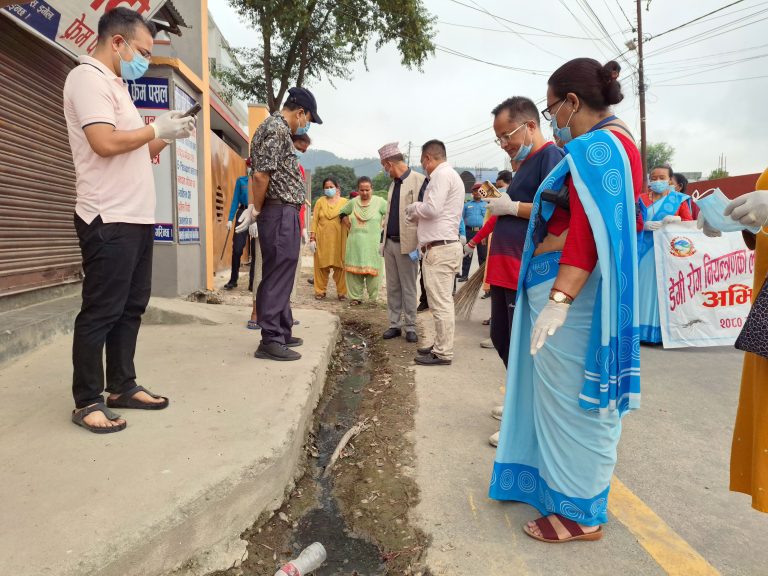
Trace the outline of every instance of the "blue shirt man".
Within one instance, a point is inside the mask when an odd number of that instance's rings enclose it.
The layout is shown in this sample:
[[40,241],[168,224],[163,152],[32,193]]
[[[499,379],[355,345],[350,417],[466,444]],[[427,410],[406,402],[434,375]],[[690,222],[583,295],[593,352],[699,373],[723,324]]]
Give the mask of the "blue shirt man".
[[242,176],[237,179],[235,187],[230,211],[228,219],[229,222],[233,222],[239,206],[245,208],[249,205],[248,188],[248,176]]
[[[249,180],[249,176],[242,176],[237,179],[233,194],[231,206],[226,229],[231,230],[234,219],[239,216],[242,210],[248,209],[249,201],[249,193],[248,188]],[[230,279],[224,287],[226,290],[231,290],[237,287],[240,266],[242,255],[249,238],[249,232],[245,230],[242,232],[233,234],[231,273]],[[251,289],[253,281],[253,264],[251,268],[252,271],[249,280],[249,289]]]
[[478,229],[483,226],[488,203],[482,199],[478,191],[473,191],[473,199],[465,203],[463,211],[463,218],[466,226],[469,230]]

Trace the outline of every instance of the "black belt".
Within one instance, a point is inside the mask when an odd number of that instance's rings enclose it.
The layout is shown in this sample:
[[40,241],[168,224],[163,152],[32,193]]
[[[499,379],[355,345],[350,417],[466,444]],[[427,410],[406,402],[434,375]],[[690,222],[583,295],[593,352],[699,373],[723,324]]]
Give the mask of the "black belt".
[[387,239],[396,242],[400,242],[400,236],[387,236]]
[[458,239],[452,240],[440,240],[426,243],[422,248],[423,252],[437,246],[449,245],[458,242]]
[[266,198],[263,205],[284,205],[292,207],[296,209],[297,211],[301,209],[301,204],[295,204],[283,201],[279,199],[271,198]]

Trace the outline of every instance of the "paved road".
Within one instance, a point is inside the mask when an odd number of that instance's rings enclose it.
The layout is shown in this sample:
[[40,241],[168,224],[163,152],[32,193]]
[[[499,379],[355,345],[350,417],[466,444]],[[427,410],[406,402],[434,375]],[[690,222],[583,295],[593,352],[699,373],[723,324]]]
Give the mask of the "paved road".
[[[536,542],[522,534],[521,525],[539,515],[526,505],[494,502],[486,497],[494,453],[486,438],[497,429],[497,422],[489,418],[489,409],[503,400],[504,367],[494,350],[482,350],[477,343],[488,334],[479,321],[488,314],[488,301],[479,302],[472,321],[457,323],[457,355],[452,367],[415,368],[419,403],[415,434],[422,502],[416,511],[416,520],[434,539],[427,558],[435,573],[454,576],[508,574],[587,575],[613,574],[632,575],[678,574],[768,575],[768,516],[752,510],[746,496],[727,492],[729,457],[741,365],[741,354],[731,349],[670,350],[643,348],[643,409],[626,417],[610,507],[610,519],[603,541],[555,546]],[[422,321],[428,330],[432,319],[424,314]]]

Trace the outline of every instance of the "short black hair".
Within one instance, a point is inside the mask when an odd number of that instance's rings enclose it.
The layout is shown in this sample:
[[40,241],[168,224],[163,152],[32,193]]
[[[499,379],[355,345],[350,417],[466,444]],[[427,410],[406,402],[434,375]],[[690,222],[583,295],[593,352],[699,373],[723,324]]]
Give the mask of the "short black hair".
[[655,170],[656,169],[664,169],[668,171],[668,175],[669,179],[672,179],[674,172],[672,168],[669,164],[665,164],[661,165],[658,165],[653,167],[651,171]]
[[289,111],[301,110],[305,109],[297,103],[293,101],[288,100],[283,104],[282,108]]
[[533,101],[526,97],[519,96],[515,96],[505,100],[494,108],[491,113],[496,119],[503,111],[507,111],[510,117],[514,121],[518,121],[522,119],[526,121],[533,121],[540,126],[539,112]]
[[127,40],[132,39],[135,34],[136,26],[143,26],[151,35],[153,39],[157,33],[157,29],[154,23],[146,20],[137,12],[128,8],[122,7],[117,7],[103,14],[98,21],[98,41],[102,42],[110,38],[115,35],[121,35]]
[[371,178],[367,176],[362,176],[358,178],[357,182],[357,186],[359,189],[359,186],[363,183],[367,183],[371,184],[371,188],[373,186]]
[[681,192],[685,193],[687,192],[688,180],[682,173],[673,173],[673,177],[681,187]]
[[432,139],[423,144],[422,149],[422,155],[428,155],[433,158],[437,160],[444,160],[447,158],[447,154],[445,144],[441,141],[436,139]]
[[335,176],[329,176],[324,179],[322,183],[322,187],[324,188],[326,183],[330,182],[334,184],[335,188],[339,189],[340,191],[340,186],[338,180]]
[[503,170],[498,173],[496,180],[498,181],[500,180],[504,182],[508,185],[512,182],[513,178],[513,175],[511,171],[507,170]]

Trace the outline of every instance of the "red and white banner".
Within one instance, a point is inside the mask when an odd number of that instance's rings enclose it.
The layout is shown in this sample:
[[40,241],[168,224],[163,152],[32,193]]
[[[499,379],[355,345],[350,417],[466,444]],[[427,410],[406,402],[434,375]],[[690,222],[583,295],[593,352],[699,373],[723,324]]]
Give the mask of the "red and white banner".
[[754,253],[745,246],[741,232],[724,233],[720,238],[708,238],[691,222],[667,225],[654,233],[655,255],[660,316],[664,348],[719,346],[733,345],[750,310],[755,259]]

